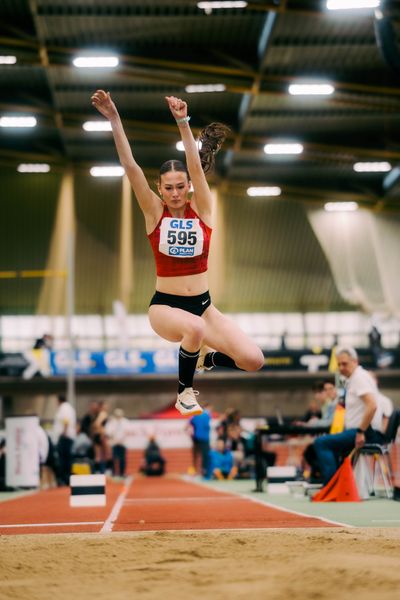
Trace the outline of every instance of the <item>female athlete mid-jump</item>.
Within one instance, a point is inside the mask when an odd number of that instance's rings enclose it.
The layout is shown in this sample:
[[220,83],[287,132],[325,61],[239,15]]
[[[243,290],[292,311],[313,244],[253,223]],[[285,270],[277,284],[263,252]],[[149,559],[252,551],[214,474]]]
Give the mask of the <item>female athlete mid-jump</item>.
[[[161,165],[158,183],[159,196],[151,190],[142,170],[134,158],[117,109],[109,93],[99,90],[92,95],[92,103],[100,113],[110,121],[117,150],[121,164],[125,170],[145,219],[146,231],[155,257],[157,273],[156,292],[151,300],[148,314],[153,330],[165,340],[180,343],[179,356],[179,378],[176,408],[183,415],[201,414],[202,410],[196,399],[198,392],[192,389],[195,369],[210,369],[214,367],[225,367],[253,371],[259,370],[264,364],[264,356],[259,347],[245,335],[235,323],[219,311],[212,303],[208,289],[207,265],[212,226],[212,196],[205,175],[214,165],[215,157],[229,130],[222,124],[214,123],[205,128],[200,134],[201,148],[200,152],[190,128],[186,102],[173,96],[165,98],[178,126],[185,150],[187,167],[180,161],[170,160]],[[204,345],[216,351],[200,353],[200,348]],[[191,183],[194,193],[189,198]]]

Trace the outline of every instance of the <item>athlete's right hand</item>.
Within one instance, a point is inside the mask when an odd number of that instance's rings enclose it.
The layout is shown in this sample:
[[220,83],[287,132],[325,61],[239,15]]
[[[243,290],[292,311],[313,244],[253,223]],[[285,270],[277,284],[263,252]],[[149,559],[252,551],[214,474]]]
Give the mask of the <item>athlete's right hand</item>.
[[98,90],[92,95],[91,99],[92,105],[105,117],[110,120],[110,119],[118,114],[116,107],[113,101],[112,101],[110,93],[102,90]]

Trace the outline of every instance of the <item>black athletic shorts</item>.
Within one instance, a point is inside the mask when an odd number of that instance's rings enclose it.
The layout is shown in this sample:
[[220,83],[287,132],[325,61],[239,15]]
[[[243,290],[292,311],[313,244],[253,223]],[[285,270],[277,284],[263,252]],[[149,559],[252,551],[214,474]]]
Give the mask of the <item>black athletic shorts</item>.
[[202,294],[194,296],[183,296],[168,294],[156,291],[151,300],[150,305],[166,305],[172,307],[181,309],[200,317],[211,304],[211,298],[208,291]]

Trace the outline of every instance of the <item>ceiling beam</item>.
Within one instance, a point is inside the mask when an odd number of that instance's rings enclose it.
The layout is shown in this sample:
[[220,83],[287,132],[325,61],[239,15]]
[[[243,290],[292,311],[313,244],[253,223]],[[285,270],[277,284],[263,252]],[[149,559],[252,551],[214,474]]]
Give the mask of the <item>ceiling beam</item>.
[[[371,148],[352,146],[348,146],[333,144],[323,144],[311,142],[304,142],[304,152],[310,151],[319,152],[323,154],[331,154],[333,160],[342,160],[347,157],[350,158],[365,157],[379,159],[387,159],[400,160],[400,150]],[[263,148],[266,139],[265,136],[247,135],[246,138],[246,143],[251,146],[256,147]],[[247,147],[243,150],[247,152]]]
[[[308,156],[315,155],[318,160],[328,160],[338,163],[345,164],[358,158],[367,158],[373,160],[387,160],[400,161],[400,150],[385,148],[370,148],[359,146],[348,146],[328,143],[324,144],[312,142],[304,142],[304,154],[296,159],[307,160]],[[180,137],[175,124],[157,123],[123,118],[124,125],[128,138],[144,141],[155,141],[161,144],[171,145]],[[241,146],[237,148],[237,137],[229,137],[224,146],[227,152],[235,149],[242,155],[248,157],[264,157],[263,148],[267,139],[264,135],[245,134],[241,133]],[[89,119],[93,116],[89,113],[70,113],[64,114],[63,125],[63,130],[80,132],[86,136],[81,128],[84,121]],[[56,118],[56,113],[50,109],[41,108],[40,113],[48,119],[47,126]],[[197,127],[192,130],[197,136],[201,128]],[[8,105],[0,105],[0,110],[4,110]],[[16,107],[15,111],[23,107]],[[110,132],[110,145],[112,139]]]
[[29,5],[39,45],[38,50],[39,51],[40,63],[46,74],[49,91],[54,108],[53,113],[55,126],[58,132],[63,151],[66,155],[66,146],[63,131],[63,118],[61,112],[57,108],[57,104],[49,69],[50,63],[49,55],[46,46],[46,39],[43,33],[38,12],[36,0],[29,0]]
[[[197,63],[159,59],[133,55],[120,55],[122,67],[117,72],[129,74],[129,70],[124,69],[123,64],[133,67],[138,65],[174,71],[173,83],[188,84],[187,76],[191,74],[204,74],[216,76],[226,76],[253,80],[258,71],[246,66],[239,68],[226,65],[218,65],[207,63]],[[400,87],[338,81],[334,82],[336,89],[350,93],[369,94],[380,96],[387,96],[400,97]],[[48,54],[53,54],[50,67],[59,68],[72,68],[71,65],[57,61],[57,55],[72,57],[79,51],[77,48],[46,45]],[[39,51],[40,44],[34,40],[22,40],[0,36],[0,44],[7,46],[16,45]],[[284,85],[292,82],[299,75],[280,75],[262,74],[261,84],[275,83],[279,85]],[[239,86],[236,90],[240,93],[241,89],[245,89],[250,92],[252,87],[250,83],[246,86]],[[21,65],[39,66],[33,62],[21,61]],[[159,74],[153,73],[153,79],[158,80],[164,78]],[[167,79],[163,79],[166,83],[171,82],[170,74]],[[232,81],[232,92],[236,86]],[[151,77],[148,71],[146,76]]]
[[233,165],[235,154],[239,152],[243,143],[243,135],[247,118],[251,113],[252,107],[255,99],[259,93],[261,85],[262,76],[266,63],[266,57],[276,20],[276,14],[270,11],[265,18],[258,42],[257,46],[258,60],[258,71],[254,76],[250,93],[244,93],[239,107],[237,119],[238,125],[238,132],[232,149],[227,152],[224,163],[225,175],[226,180],[228,179]]
[[[288,199],[315,206],[320,206],[329,201],[352,201],[356,202],[361,206],[376,211],[382,211],[389,212],[385,206],[383,206],[380,197],[369,193],[363,194],[357,193],[351,190],[345,191],[328,188],[324,189],[314,188],[298,185],[291,185],[281,184],[282,194],[279,199],[275,198],[271,199],[280,202]],[[225,187],[222,193],[228,195],[236,192],[245,196],[247,187],[254,186],[254,180],[230,180],[229,186]],[[398,211],[392,208],[390,212],[396,213],[400,212],[400,205]],[[263,199],[258,200],[268,202],[268,198]]]

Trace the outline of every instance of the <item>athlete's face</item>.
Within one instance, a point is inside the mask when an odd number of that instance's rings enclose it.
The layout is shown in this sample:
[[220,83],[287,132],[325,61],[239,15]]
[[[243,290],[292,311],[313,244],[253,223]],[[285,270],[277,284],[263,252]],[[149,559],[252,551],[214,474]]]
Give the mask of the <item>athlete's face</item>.
[[160,182],[158,186],[159,192],[163,200],[168,207],[175,208],[182,208],[188,200],[188,195],[190,188],[190,184],[186,173],[178,171],[170,171],[161,175]]

